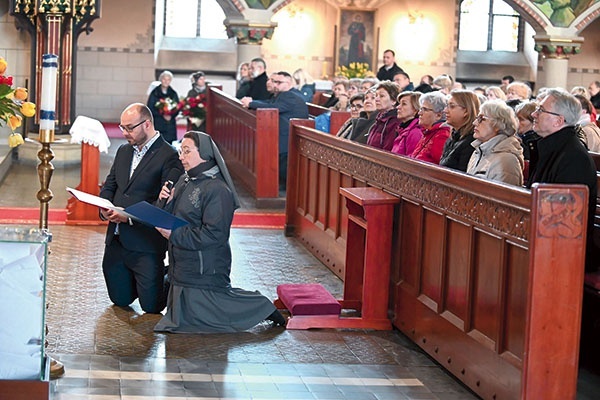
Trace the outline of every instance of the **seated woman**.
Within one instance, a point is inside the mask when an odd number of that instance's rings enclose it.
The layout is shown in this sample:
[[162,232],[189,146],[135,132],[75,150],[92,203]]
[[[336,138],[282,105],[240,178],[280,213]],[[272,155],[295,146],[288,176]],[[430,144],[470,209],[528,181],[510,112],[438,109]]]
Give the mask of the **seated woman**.
[[500,87],[496,86],[491,86],[486,89],[486,93],[485,93],[488,100],[496,100],[494,99],[506,100],[506,95],[505,93]]
[[474,149],[470,144],[473,140],[473,122],[479,111],[479,100],[476,94],[467,90],[455,90],[451,92],[446,111],[446,123],[452,127],[452,132],[444,147],[442,157],[439,164],[451,168],[465,172],[469,161]]
[[597,153],[600,153],[600,128],[595,121],[595,109],[592,103],[585,96],[577,94],[575,97],[582,106],[581,117],[578,123],[586,137],[586,143],[589,151]]
[[350,113],[350,117],[340,128],[336,135],[338,137],[346,139],[350,139],[352,132],[354,124],[359,117],[362,110],[364,106],[364,94],[359,93],[355,95],[350,98],[350,107],[349,105]]
[[375,104],[378,112],[375,123],[370,127],[368,135],[367,144],[374,147],[389,151],[392,149],[400,121],[397,117],[397,112],[395,108],[396,104],[396,100],[399,93],[399,87],[396,83],[389,81],[383,81],[377,87],[376,91]]
[[363,103],[363,109],[360,111],[359,116],[353,123],[350,135],[348,139],[355,141],[359,143],[366,144],[368,139],[368,134],[371,127],[375,122],[378,114],[375,103],[375,93],[376,87],[373,87],[365,93]]
[[286,321],[269,299],[259,293],[231,287],[230,275],[231,267],[231,250],[229,244],[230,229],[235,209],[239,207],[239,200],[225,163],[210,136],[201,132],[189,131],[184,136],[180,150],[180,156],[185,172],[171,191],[165,184],[158,198],[167,202],[163,209],[190,223],[174,230],[156,228],[169,242],[169,273],[170,284],[166,313],[153,330],[160,332],[197,333],[215,332],[234,332],[246,330],[266,319],[284,327]]
[[536,102],[531,101],[529,102],[524,102],[517,105],[515,109],[519,124],[518,129],[518,138],[520,139],[523,152],[524,160],[530,160],[530,150],[540,138],[533,129],[534,120],[532,115],[537,106]]
[[294,87],[300,91],[302,99],[306,102],[312,102],[316,90],[314,81],[312,77],[307,72],[300,68],[295,71],[292,76],[295,82],[295,86]]
[[394,153],[407,156],[412,154],[418,143],[423,136],[422,128],[419,124],[418,112],[420,108],[419,99],[422,93],[410,91],[399,93],[398,97],[397,116],[400,121],[398,132],[391,151]]
[[250,65],[248,62],[244,62],[239,65],[236,77],[237,83],[238,85],[236,93],[236,98],[240,99],[248,95],[252,81],[251,76],[249,69]]
[[444,145],[449,137],[450,133],[450,129],[445,123],[445,118],[444,111],[447,106],[446,95],[438,91],[434,91],[422,95],[419,100],[420,105],[419,114],[419,124],[423,130],[423,136],[417,144],[414,151],[409,157],[437,164],[439,164]]
[[523,186],[523,170],[524,162],[523,153],[519,139],[515,135],[518,128],[518,123],[514,110],[501,100],[491,100],[484,103],[481,107],[480,113],[474,121],[474,140],[471,144],[475,149],[468,163],[467,173],[490,180],[502,182],[518,186]]
[[338,103],[339,99],[342,95],[346,95],[349,85],[348,80],[343,79],[337,81],[333,84],[331,96],[322,106],[326,108],[330,108],[334,106]]

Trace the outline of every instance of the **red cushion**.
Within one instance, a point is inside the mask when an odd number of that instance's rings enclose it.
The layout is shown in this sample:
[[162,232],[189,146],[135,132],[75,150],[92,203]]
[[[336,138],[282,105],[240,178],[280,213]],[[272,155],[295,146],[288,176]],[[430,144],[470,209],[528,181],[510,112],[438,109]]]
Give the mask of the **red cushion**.
[[341,307],[338,301],[320,284],[285,284],[277,286],[277,293],[279,298],[290,312],[293,315],[339,315],[341,311]]

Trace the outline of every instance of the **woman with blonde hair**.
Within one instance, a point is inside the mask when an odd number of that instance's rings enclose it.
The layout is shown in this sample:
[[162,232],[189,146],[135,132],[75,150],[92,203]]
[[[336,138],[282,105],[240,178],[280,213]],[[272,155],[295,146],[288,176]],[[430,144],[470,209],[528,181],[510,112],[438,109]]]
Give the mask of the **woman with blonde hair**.
[[305,102],[312,102],[315,91],[315,84],[313,79],[309,73],[300,68],[295,71],[292,76],[293,76],[295,83],[295,87],[300,91],[301,95]]
[[523,186],[523,172],[524,162],[523,153],[519,139],[515,135],[518,128],[518,122],[513,109],[501,100],[486,101],[482,106],[479,114],[474,121],[474,140],[470,145],[475,149],[468,163],[467,174],[490,180],[502,182],[518,186]]
[[466,90],[455,90],[451,92],[446,109],[446,123],[452,127],[452,132],[450,137],[445,144],[441,160],[440,165],[455,169],[462,171],[466,171],[469,160],[474,149],[470,144],[473,140],[473,123],[479,111],[479,100],[477,96],[474,92]]
[[252,81],[251,76],[249,69],[250,65],[248,62],[244,62],[239,65],[236,78],[237,79],[238,87],[236,94],[236,98],[240,99],[248,95]]
[[506,100],[506,96],[505,92],[499,87],[497,86],[491,86],[486,89],[485,94],[488,100],[500,99],[501,100]]

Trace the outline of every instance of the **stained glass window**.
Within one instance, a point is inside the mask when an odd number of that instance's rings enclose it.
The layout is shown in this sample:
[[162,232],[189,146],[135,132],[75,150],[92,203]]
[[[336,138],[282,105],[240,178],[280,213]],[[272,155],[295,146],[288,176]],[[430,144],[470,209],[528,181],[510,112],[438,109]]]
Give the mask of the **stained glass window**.
[[484,51],[492,50],[495,51],[508,51],[515,52],[519,51],[520,41],[520,32],[521,18],[518,13],[502,0],[462,0],[460,7],[459,40],[459,50]]
[[165,7],[165,36],[180,38],[193,38],[197,37],[215,39],[227,39],[227,34],[223,22],[225,18],[225,14],[219,5],[216,0],[166,0]]

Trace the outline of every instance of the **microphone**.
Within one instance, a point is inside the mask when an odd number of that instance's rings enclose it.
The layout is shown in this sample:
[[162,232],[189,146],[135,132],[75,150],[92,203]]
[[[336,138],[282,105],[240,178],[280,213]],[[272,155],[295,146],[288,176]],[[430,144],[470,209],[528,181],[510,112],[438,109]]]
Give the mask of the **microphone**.
[[[162,209],[165,206],[168,199],[168,197],[166,198],[160,199],[157,201],[156,206]],[[173,187],[174,184],[172,180],[167,180],[165,183],[166,186],[169,191],[171,191]]]

